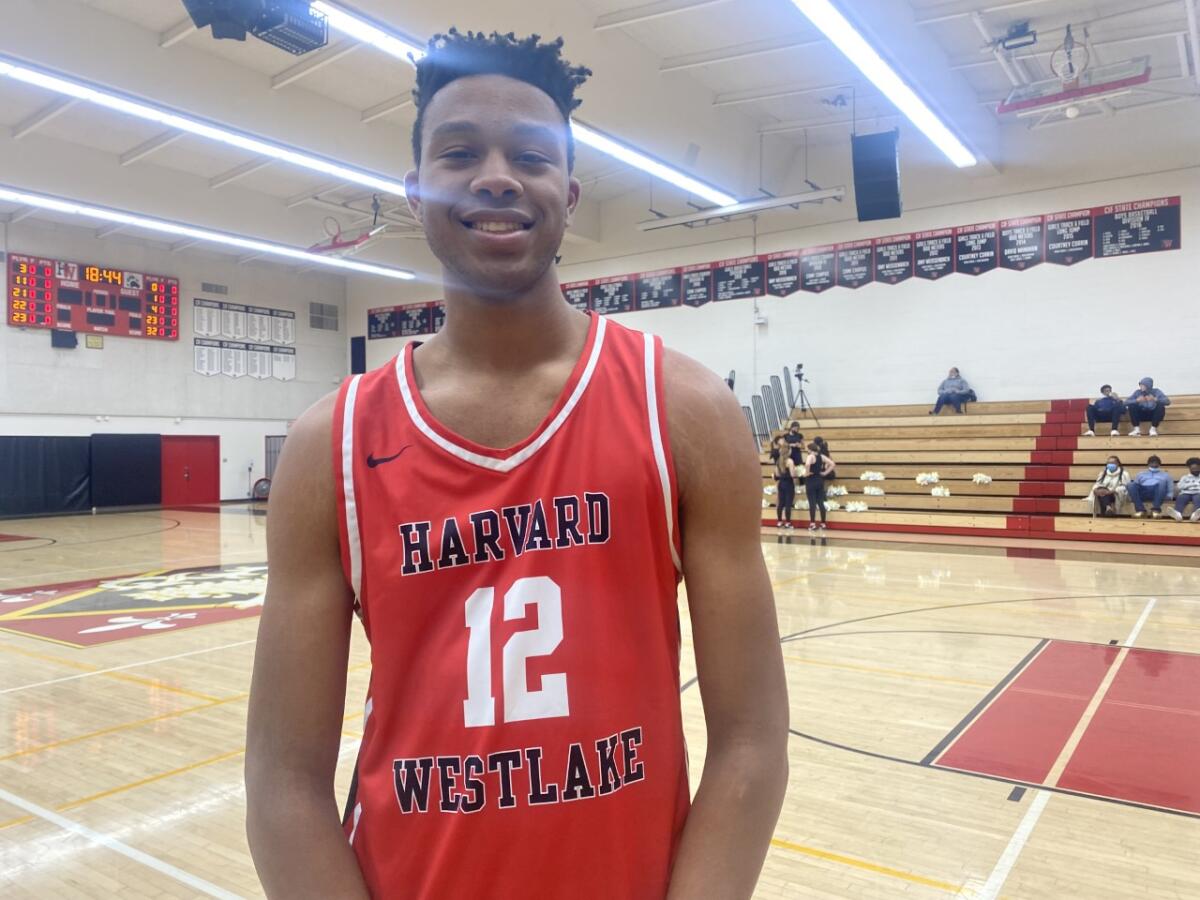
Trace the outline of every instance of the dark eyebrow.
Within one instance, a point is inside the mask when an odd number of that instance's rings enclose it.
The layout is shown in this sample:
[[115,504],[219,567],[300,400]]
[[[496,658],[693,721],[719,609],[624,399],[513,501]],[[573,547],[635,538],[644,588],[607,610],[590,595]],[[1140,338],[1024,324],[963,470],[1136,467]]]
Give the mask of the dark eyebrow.
[[[543,141],[550,143],[557,143],[560,138],[560,132],[556,129],[544,125],[529,123],[516,123],[511,130],[520,139]],[[455,135],[471,135],[478,134],[481,130],[477,124],[468,120],[452,120],[439,124],[432,132],[429,139],[431,143]]]

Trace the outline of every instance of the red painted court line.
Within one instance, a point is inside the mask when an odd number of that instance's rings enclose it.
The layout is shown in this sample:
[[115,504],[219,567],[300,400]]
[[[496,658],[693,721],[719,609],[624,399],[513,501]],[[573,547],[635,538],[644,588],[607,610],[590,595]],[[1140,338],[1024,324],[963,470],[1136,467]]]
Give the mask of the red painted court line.
[[0,534],[0,542],[7,541],[14,541],[37,540],[37,538],[16,535],[4,534]]
[[1026,782],[1041,783],[1049,772],[1117,654],[1119,648],[1103,645],[1051,642],[1035,660],[971,723],[954,744],[932,763],[937,766],[1000,776]]
[[1058,783],[1066,789],[1200,814],[1200,655],[1132,649]]

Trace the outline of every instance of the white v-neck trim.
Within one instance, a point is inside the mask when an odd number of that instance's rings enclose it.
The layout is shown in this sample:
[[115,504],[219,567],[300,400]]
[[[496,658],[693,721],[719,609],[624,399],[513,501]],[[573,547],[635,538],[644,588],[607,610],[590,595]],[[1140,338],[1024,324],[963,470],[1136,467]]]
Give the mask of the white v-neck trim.
[[588,385],[598,362],[603,345],[606,327],[605,317],[598,316],[595,338],[585,367],[575,387],[567,401],[555,416],[532,441],[511,456],[500,458],[479,454],[464,447],[438,433],[421,414],[409,385],[405,351],[398,354],[395,366],[398,385],[407,411],[414,425],[435,444],[452,455],[477,466],[502,473],[511,471],[537,453],[557,432],[577,405]]

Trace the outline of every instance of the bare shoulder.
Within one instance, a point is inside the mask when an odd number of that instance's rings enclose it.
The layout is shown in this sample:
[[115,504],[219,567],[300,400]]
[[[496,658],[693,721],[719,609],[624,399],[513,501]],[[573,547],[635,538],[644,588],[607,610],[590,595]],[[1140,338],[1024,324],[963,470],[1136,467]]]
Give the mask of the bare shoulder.
[[663,359],[663,390],[668,430],[682,497],[686,499],[689,492],[706,491],[721,485],[728,487],[727,479],[741,477],[751,471],[757,479],[757,459],[753,451],[753,442],[737,399],[722,378],[700,363],[681,353],[666,348]]
[[274,476],[268,510],[268,556],[270,561],[281,558],[292,559],[297,548],[309,548],[314,544],[327,545],[331,536],[336,545],[336,492],[333,469],[332,446],[333,415],[338,393],[334,392],[313,403],[291,426]]

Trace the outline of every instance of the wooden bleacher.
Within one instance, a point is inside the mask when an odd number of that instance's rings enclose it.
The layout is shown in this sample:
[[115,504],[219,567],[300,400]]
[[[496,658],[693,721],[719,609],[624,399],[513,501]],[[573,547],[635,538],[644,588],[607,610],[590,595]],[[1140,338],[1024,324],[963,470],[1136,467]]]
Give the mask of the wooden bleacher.
[[[839,469],[836,484],[847,489],[847,495],[832,498],[844,508],[829,512],[830,529],[1007,535],[1022,537],[1131,541],[1200,545],[1200,524],[1170,519],[1093,518],[1083,499],[1110,454],[1117,454],[1132,475],[1144,468],[1147,456],[1157,454],[1176,481],[1185,472],[1184,460],[1200,454],[1200,395],[1175,396],[1157,436],[1128,437],[1128,421],[1123,422],[1120,437],[1109,437],[1107,425],[1093,437],[1084,436],[1086,400],[1014,401],[969,404],[967,414],[958,415],[948,408],[938,417],[928,416],[928,405],[818,408],[821,425],[793,410],[807,441],[819,434],[828,442]],[[774,480],[768,442],[762,449],[764,526],[775,524]],[[916,474],[935,471],[951,496],[932,496],[932,485],[917,485]],[[886,480],[865,482],[859,478],[865,470],[883,472]],[[845,512],[846,502],[867,503],[867,512]],[[808,513],[797,508],[792,522],[804,528]],[[991,484],[976,484],[971,480],[977,472],[992,477]],[[863,488],[872,485],[884,489],[884,496],[864,494]],[[797,488],[797,504],[804,500],[803,488]]]

